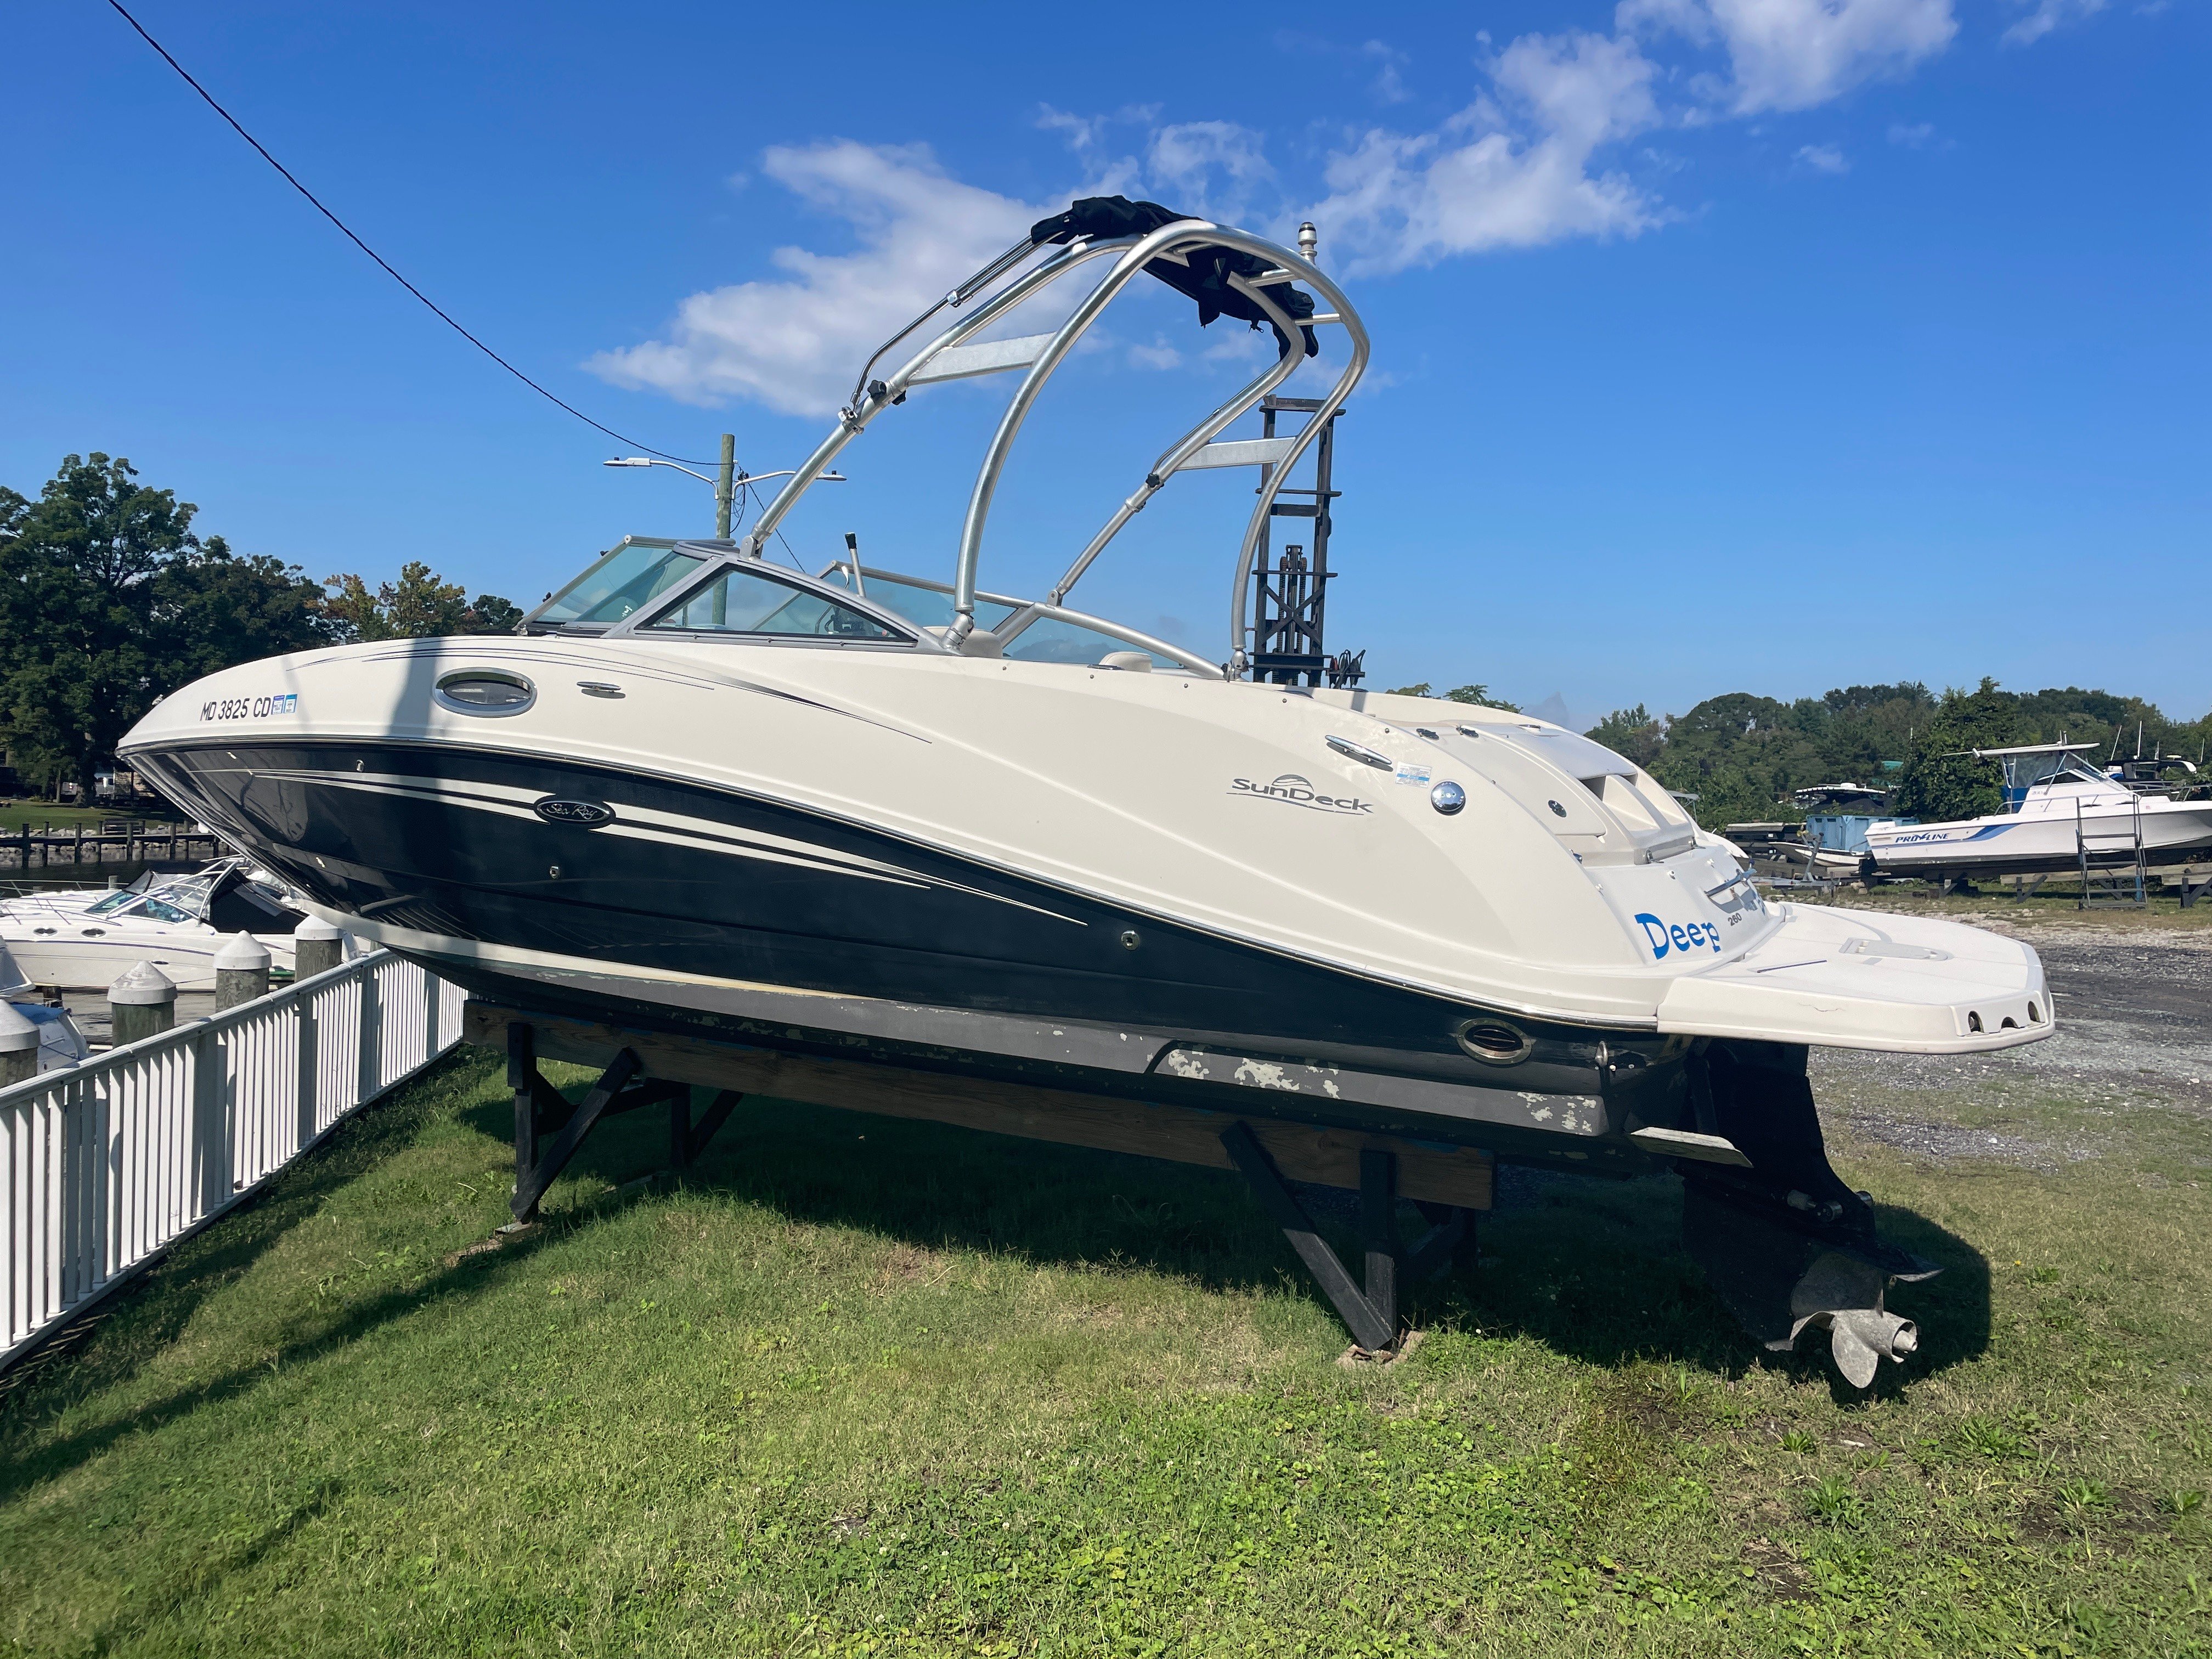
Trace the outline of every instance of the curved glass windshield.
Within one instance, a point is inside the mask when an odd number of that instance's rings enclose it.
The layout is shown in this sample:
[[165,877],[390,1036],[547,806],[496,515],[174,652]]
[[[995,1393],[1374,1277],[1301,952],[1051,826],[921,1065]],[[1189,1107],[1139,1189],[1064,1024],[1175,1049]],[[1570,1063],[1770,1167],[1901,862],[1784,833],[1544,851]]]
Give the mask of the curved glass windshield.
[[[1007,641],[1002,655],[1010,659],[1083,665],[1096,665],[1108,653],[1144,649],[1103,631],[1054,618],[1039,618]],[[951,593],[934,586],[878,573],[865,575],[864,598],[927,629],[940,629],[951,625],[954,614]],[[977,597],[975,618],[978,628],[994,629],[1016,614],[1015,605]],[[849,588],[854,585],[849,566],[838,565],[823,573],[821,579],[828,584]],[[1155,653],[1145,652],[1157,669],[1180,669],[1184,665]]]
[[599,560],[563,588],[535,614],[533,620],[544,624],[611,624],[625,618],[653,599],[689,579],[705,562],[697,556],[675,551],[671,543],[629,539]]
[[[954,614],[951,592],[907,580],[872,574],[866,577],[863,596],[881,608],[892,611],[925,629],[941,629],[951,624]],[[975,605],[976,626],[990,629],[1013,614],[1013,607],[979,598]],[[837,565],[821,577],[829,585],[849,588],[853,586],[849,567]]]
[[654,629],[714,633],[816,637],[904,642],[903,637],[876,619],[818,594],[797,588],[750,568],[732,568],[648,625]]

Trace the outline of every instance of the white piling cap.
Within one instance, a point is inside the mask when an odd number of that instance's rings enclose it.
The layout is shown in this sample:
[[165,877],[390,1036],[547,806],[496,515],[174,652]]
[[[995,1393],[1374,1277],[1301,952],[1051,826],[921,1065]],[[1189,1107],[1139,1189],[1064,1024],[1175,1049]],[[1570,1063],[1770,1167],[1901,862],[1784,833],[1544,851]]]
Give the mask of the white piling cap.
[[108,1000],[112,1006],[155,1006],[173,1003],[178,994],[175,984],[155,963],[143,960],[118,977],[109,988]]
[[0,1000],[0,1054],[15,1054],[37,1049],[40,1044],[40,1033],[38,1026],[9,1002]]
[[292,935],[295,940],[326,941],[343,938],[343,931],[331,923],[317,917],[309,916],[296,926]]
[[216,971],[265,972],[271,967],[272,958],[268,950],[250,933],[241,931],[221,947],[212,960]]

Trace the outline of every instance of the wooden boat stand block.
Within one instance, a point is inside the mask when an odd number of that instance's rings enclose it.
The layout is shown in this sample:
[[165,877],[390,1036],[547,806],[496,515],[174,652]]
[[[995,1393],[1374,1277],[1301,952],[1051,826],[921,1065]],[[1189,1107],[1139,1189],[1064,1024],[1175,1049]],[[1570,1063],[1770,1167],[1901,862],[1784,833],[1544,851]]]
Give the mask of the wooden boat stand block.
[[[464,1016],[464,1040],[506,1050],[515,1111],[516,1187],[512,1206],[518,1224],[532,1218],[544,1194],[602,1118],[666,1100],[671,1109],[671,1167],[688,1164],[748,1094],[1239,1171],[1365,1350],[1386,1352],[1398,1345],[1398,1288],[1465,1259],[1473,1246],[1474,1214],[1491,1206],[1494,1158],[1484,1151],[1347,1130],[905,1068],[867,1061],[830,1060],[505,1008],[471,999]],[[1363,1282],[1356,1282],[1295,1197],[1292,1182],[1348,1188],[1362,1194]],[[541,1058],[602,1067],[600,1080],[574,1109],[538,1073]],[[1409,1199],[1432,1226],[1410,1249],[1399,1235],[1397,1204]],[[690,1122],[690,1087],[717,1089],[716,1099],[696,1127]]]

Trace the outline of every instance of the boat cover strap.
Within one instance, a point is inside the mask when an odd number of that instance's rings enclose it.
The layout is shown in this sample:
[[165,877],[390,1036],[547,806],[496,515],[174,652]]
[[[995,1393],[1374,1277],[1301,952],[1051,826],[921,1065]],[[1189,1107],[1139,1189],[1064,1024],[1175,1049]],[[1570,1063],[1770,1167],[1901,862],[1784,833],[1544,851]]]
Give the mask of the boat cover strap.
[[[1158,258],[1147,263],[1147,272],[1197,301],[1201,327],[1224,315],[1272,328],[1285,349],[1291,344],[1258,305],[1229,283],[1232,274],[1252,281],[1273,267],[1256,257],[1224,247],[1200,246],[1187,251],[1181,256],[1188,264]],[[1155,203],[1113,196],[1077,199],[1067,210],[1038,222],[1030,232],[1033,245],[1064,244],[1081,236],[1101,239],[1146,234],[1188,217]],[[1313,297],[1286,284],[1276,285],[1269,298],[1285,313],[1299,320],[1314,315]],[[1300,327],[1305,356],[1317,356],[1318,346],[1311,327]]]

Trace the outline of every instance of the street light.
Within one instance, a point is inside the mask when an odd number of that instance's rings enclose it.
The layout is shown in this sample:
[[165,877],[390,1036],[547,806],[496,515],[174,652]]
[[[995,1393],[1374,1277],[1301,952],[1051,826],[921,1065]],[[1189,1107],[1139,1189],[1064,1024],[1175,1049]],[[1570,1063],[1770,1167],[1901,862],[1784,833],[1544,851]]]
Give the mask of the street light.
[[[719,477],[710,477],[672,461],[646,457],[611,458],[602,464],[606,466],[629,468],[668,467],[710,484],[715,489],[717,501],[716,539],[728,539],[731,529],[732,505],[737,491],[752,483],[793,476],[799,469],[786,469],[755,475],[734,468],[732,434],[722,434],[722,460]],[[843,474],[827,470],[817,477],[825,482],[847,482]]]

